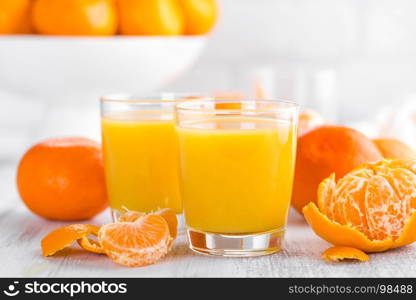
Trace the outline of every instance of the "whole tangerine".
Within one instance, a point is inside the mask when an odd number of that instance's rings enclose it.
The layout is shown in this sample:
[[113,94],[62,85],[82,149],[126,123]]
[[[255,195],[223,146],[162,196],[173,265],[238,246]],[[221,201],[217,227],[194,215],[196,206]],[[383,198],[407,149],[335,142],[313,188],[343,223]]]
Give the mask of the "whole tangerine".
[[126,35],[179,35],[184,33],[184,19],[182,11],[177,0],[117,0],[120,19],[120,33]]
[[33,4],[32,21],[36,31],[41,34],[54,35],[113,35],[116,33],[118,24],[118,17],[115,3],[111,0],[35,0]]
[[0,0],[0,34],[26,34],[31,33],[31,25],[30,18],[32,0]]
[[332,173],[335,173],[337,177],[341,177],[359,165],[380,160],[383,157],[376,145],[366,136],[358,131],[351,128],[340,126],[331,126],[327,125],[316,128],[299,137],[297,150],[294,183],[292,198],[292,205],[299,213],[305,205],[311,201],[316,203],[318,186],[323,179],[327,177]]
[[52,138],[39,143],[30,148],[24,155],[19,164],[16,177],[18,191],[23,201],[32,212],[47,219],[68,221],[73,220],[82,220],[92,218],[107,207],[107,197],[104,174],[102,155],[100,144],[90,139],[73,137],[75,138]]
[[217,4],[215,0],[179,0],[184,14],[185,20],[185,34],[192,35],[197,35],[209,33],[215,25],[218,15],[218,9]]

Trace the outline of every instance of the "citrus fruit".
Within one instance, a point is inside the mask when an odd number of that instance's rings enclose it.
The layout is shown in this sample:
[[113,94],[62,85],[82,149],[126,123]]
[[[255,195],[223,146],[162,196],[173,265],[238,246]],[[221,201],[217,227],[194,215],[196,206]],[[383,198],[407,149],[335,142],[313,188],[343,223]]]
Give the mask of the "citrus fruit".
[[136,267],[148,265],[154,263],[167,254],[172,239],[169,233],[169,228],[167,222],[162,216],[154,214],[149,214],[139,218],[133,222],[129,222],[113,223],[104,225],[100,228],[98,236],[101,245],[107,255],[115,262],[122,265],[132,267]]
[[146,215],[146,214],[141,212],[135,211],[128,211],[120,215],[119,219],[118,217],[118,222],[133,222]]
[[217,4],[215,0],[179,0],[185,19],[185,34],[192,35],[206,34],[211,31],[217,19],[218,11]]
[[383,156],[373,142],[363,134],[351,128],[339,126],[321,126],[310,131],[298,138],[298,142],[293,192],[292,199],[292,206],[300,212],[305,204],[311,201],[316,202],[317,197],[316,192],[321,181],[332,173],[335,173],[337,177],[341,177],[359,165],[380,160]]
[[31,32],[31,24],[30,20],[31,6],[32,3],[31,0],[0,0],[0,34],[23,34]]
[[384,158],[397,159],[416,159],[416,152],[409,146],[401,141],[397,139],[391,138],[379,138],[372,140],[376,145],[382,154]]
[[[85,250],[99,254],[105,254],[117,263],[125,266],[134,267],[143,266],[154,263],[164,256],[173,247],[173,242],[177,235],[177,218],[173,210],[166,208],[150,214],[133,211],[124,212],[119,218],[118,223],[112,223],[104,225],[100,228],[94,225],[82,224],[76,224],[64,226],[53,231],[46,236],[41,242],[42,252],[44,256],[50,256],[70,245],[75,241]],[[96,236],[98,240],[91,238]]]
[[[177,218],[175,213],[172,209],[166,208],[157,211],[153,213],[163,217],[167,223],[169,228],[170,235],[174,240],[177,236],[177,229],[178,223]],[[118,220],[120,222],[134,222],[138,220],[140,218],[146,215],[146,214],[141,212],[135,211],[127,211],[120,216]]]
[[26,152],[20,161],[17,172],[17,188],[22,199],[29,209],[36,214],[47,219],[60,220],[79,220],[91,218],[107,207],[107,198],[104,174],[101,148],[99,144],[89,139],[83,138],[54,138],[46,140],[35,145]]
[[181,35],[184,31],[184,20],[182,12],[177,1],[178,0],[117,0],[120,19],[120,33],[126,35]]
[[117,11],[113,0],[34,0],[32,16],[32,22],[36,31],[41,34],[54,35],[114,35],[117,30],[118,20]]
[[339,262],[345,260],[356,260],[364,262],[369,260],[369,256],[367,254],[360,250],[355,248],[339,246],[336,246],[329,248],[322,254],[322,258],[327,261],[330,262]]
[[375,163],[363,165],[346,174],[336,182],[334,173],[319,185],[317,207],[314,203],[310,203],[303,208],[304,216],[316,234],[334,245],[352,247],[368,252],[377,252],[406,245],[416,240],[416,160],[382,160]]
[[98,236],[99,227],[93,225],[85,224],[72,224],[57,229],[51,232],[41,240],[42,255],[46,256],[50,256],[63,249],[71,245],[75,241],[81,239],[86,238],[90,235]]

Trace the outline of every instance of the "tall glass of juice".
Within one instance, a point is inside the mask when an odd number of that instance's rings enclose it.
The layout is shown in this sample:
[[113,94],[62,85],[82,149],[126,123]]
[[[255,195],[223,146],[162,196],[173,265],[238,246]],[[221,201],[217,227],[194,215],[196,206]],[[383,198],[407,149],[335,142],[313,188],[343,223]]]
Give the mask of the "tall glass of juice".
[[297,135],[298,105],[293,102],[274,100],[225,99],[219,100],[208,100],[185,101],[176,105],[176,127],[178,135],[180,166],[180,181],[185,221],[191,250],[201,253],[224,256],[252,256],[269,254],[281,250],[292,190]]
[[158,96],[146,97],[139,97],[124,95],[107,96],[101,99],[101,112],[102,142],[107,187],[110,205],[112,210],[113,219],[117,219],[119,213],[123,210],[135,210],[143,212],[149,212],[164,208],[170,208],[177,213],[182,213],[182,207],[179,189],[178,168],[178,148],[173,115],[174,104],[185,97],[167,94]]

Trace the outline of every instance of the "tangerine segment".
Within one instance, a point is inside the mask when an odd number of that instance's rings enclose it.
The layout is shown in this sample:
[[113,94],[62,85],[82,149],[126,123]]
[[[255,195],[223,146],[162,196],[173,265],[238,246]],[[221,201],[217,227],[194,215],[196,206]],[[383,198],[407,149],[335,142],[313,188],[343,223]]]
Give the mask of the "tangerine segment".
[[381,252],[389,249],[403,246],[412,243],[416,240],[416,213],[412,214],[405,224],[400,236],[394,240],[390,237],[383,240],[371,240],[358,230],[348,225],[343,225],[331,220],[326,216],[320,212],[317,206],[311,202],[302,209],[306,220],[316,234],[333,245],[352,247],[367,252]]
[[167,254],[171,240],[168,224],[164,218],[158,215],[153,214],[149,214],[133,222],[114,223],[105,225],[100,228],[98,236],[100,242],[107,255],[115,262],[124,266],[135,267],[143,266],[153,264]]
[[327,261],[330,262],[339,262],[347,259],[350,260],[368,261],[369,260],[369,256],[367,254],[360,250],[355,248],[349,247],[338,246],[334,246],[334,247],[329,248],[325,251],[324,252],[321,257]]
[[72,244],[75,241],[81,239],[90,235],[98,235],[99,227],[93,225],[85,224],[71,224],[54,230],[44,237],[41,242],[42,254],[45,256],[50,256]]
[[[163,217],[167,223],[169,228],[170,235],[174,240],[177,236],[177,229],[178,223],[177,218],[175,213],[172,209],[166,208],[165,208],[153,213]],[[134,211],[127,211],[120,216],[118,220],[120,222],[134,222],[138,220],[140,218],[146,215],[145,213]]]
[[146,215],[146,214],[141,212],[135,211],[128,211],[124,213],[118,218],[119,223],[120,222],[134,222],[138,220],[140,218]]

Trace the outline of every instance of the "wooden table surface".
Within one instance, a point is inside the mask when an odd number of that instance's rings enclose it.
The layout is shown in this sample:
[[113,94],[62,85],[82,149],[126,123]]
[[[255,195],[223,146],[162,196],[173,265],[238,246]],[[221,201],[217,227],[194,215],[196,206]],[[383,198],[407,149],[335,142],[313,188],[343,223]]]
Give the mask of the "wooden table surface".
[[[14,185],[14,172],[15,166],[11,164],[1,164],[0,169],[0,256],[2,260],[0,267],[0,277],[416,277],[416,244],[383,253],[373,254],[369,262],[363,263],[326,263],[320,257],[321,253],[330,245],[315,235],[310,229],[301,216],[294,212],[290,214],[285,246],[282,252],[268,256],[252,258],[232,258],[210,257],[196,254],[187,248],[185,232],[182,228],[172,252],[155,265],[139,268],[126,268],[115,264],[109,259],[102,255],[91,254],[83,251],[76,245],[63,251],[54,257],[47,258],[41,257],[40,246],[40,239],[50,231],[66,223],[46,221],[30,213],[23,205],[17,195]],[[107,211],[88,223],[101,224],[111,220]]]

